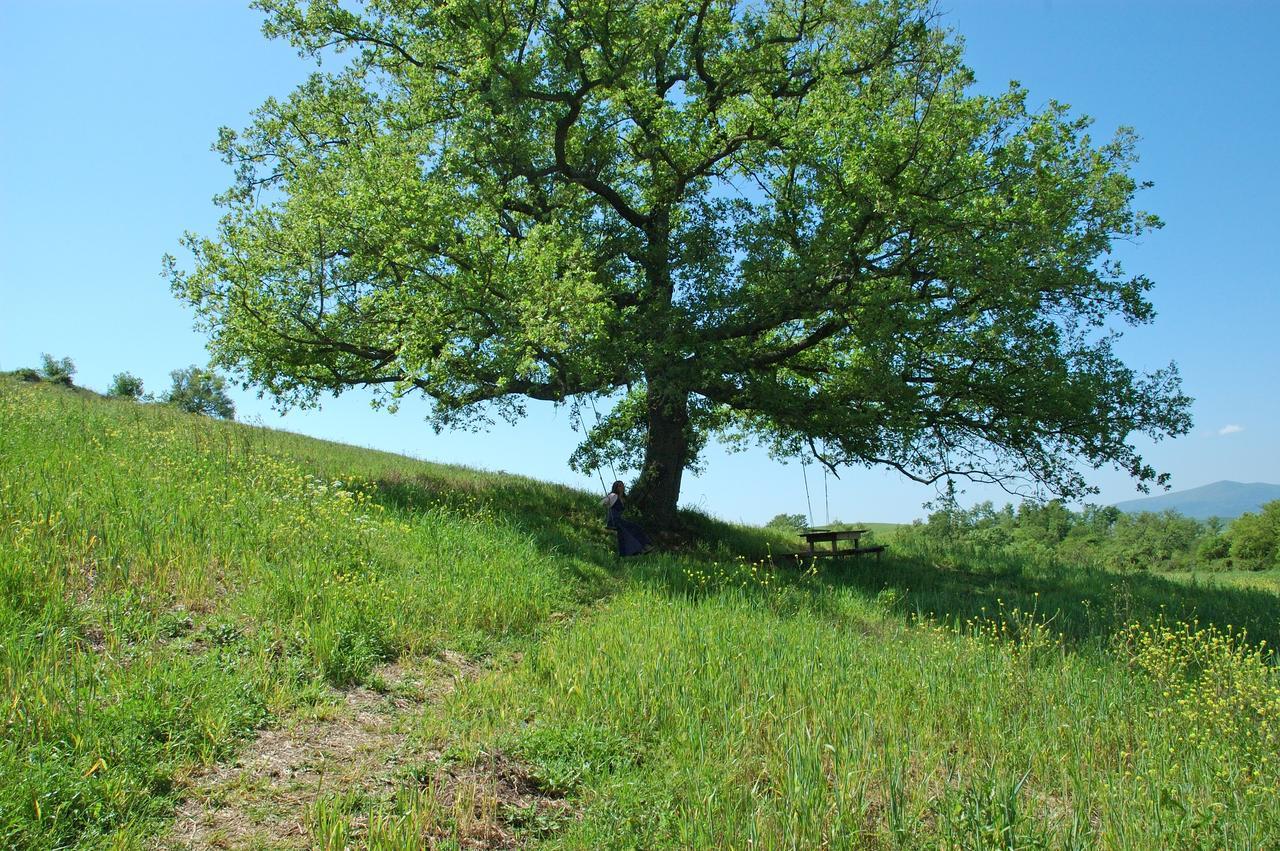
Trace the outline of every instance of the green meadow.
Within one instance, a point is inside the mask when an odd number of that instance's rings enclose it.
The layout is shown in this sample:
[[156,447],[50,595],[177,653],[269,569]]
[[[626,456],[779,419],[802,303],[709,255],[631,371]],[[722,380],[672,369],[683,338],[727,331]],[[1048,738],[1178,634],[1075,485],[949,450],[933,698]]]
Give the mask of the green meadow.
[[[213,836],[213,847],[424,848],[1280,848],[1280,678],[1276,666],[1280,581],[1274,571],[1200,574],[1121,573],[926,543],[877,528],[886,556],[847,563],[797,563],[780,555],[798,546],[784,535],[687,514],[693,543],[638,559],[617,561],[595,495],[521,478],[443,466],[66,389],[0,380],[0,846],[37,849],[186,847],[174,824],[197,797],[217,807],[208,779],[249,759],[273,731],[315,732],[350,705],[396,707],[396,753],[362,755],[387,770],[388,783],[323,788],[255,809],[252,784],[235,790],[253,819],[286,821],[297,830]],[[418,686],[396,676],[407,670],[428,672]]]

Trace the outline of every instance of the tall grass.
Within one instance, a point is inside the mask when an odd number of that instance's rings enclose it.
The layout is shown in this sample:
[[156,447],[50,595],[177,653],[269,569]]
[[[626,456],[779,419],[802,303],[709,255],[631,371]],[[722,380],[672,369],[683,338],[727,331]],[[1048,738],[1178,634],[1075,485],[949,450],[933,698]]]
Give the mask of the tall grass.
[[[1072,648],[1040,620],[977,620],[960,629],[902,619],[892,593],[873,599],[848,589],[832,591],[823,607],[780,610],[763,598],[777,592],[736,588],[690,598],[637,589],[621,595],[606,612],[539,646],[519,667],[459,695],[452,717],[468,721],[477,739],[511,749],[536,765],[550,784],[565,784],[585,801],[585,817],[551,844],[566,847],[951,847],[1260,848],[1280,840],[1280,774],[1267,750],[1280,725],[1280,692],[1269,656],[1236,638],[1134,625],[1107,650]],[[1171,663],[1193,649],[1207,660],[1188,668]],[[1211,714],[1203,705],[1206,694],[1217,695],[1223,709]]]
[[87,395],[4,382],[0,388],[0,693],[6,731],[0,750],[0,846],[59,847],[143,832],[171,811],[170,786],[186,765],[225,757],[240,736],[312,693],[323,682],[339,685],[363,679],[381,660],[446,647],[478,654],[537,631],[584,594],[584,578],[608,579],[592,562],[550,554],[494,507],[466,494],[466,472],[447,498],[404,509],[381,487],[375,475],[423,467],[386,456],[347,466],[352,451],[279,434],[185,415],[162,407],[103,401]]
[[802,565],[775,556],[791,544],[781,536],[689,515],[698,542],[678,552],[616,562],[593,497],[519,477],[493,476],[59,389],[0,381],[0,778],[0,845],[37,848],[139,846],[171,816],[181,779],[195,766],[230,758],[246,735],[338,686],[367,681],[378,662],[446,648],[505,659],[423,717],[417,736],[453,760],[517,758],[549,795],[567,795],[569,810],[489,811],[427,771],[409,774],[390,799],[325,798],[304,815],[317,847],[417,848],[466,841],[476,818],[499,818],[527,844],[551,847],[972,848],[1256,848],[1280,846],[1280,693],[1275,665],[1277,595],[1268,575],[1250,575],[1251,586],[1085,570],[1044,560],[892,542],[884,559]]

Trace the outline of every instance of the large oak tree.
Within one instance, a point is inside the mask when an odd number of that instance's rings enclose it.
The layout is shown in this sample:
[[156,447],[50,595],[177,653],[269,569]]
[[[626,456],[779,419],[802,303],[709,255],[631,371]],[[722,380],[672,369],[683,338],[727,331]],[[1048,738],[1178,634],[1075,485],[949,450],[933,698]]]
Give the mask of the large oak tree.
[[713,434],[758,440],[783,455],[814,454],[828,465],[887,465],[923,482],[959,476],[1068,497],[1090,491],[1082,470],[1115,464],[1144,484],[1163,478],[1139,457],[1133,437],[1183,434],[1190,424],[1175,367],[1140,375],[1112,351],[1117,327],[1150,321],[1149,280],[1122,270],[1112,246],[1160,223],[1135,207],[1135,138],[1128,130],[1101,144],[1089,139],[1088,122],[1055,103],[1034,111],[1017,85],[998,97],[975,95],[959,42],[940,28],[928,3],[911,0],[438,0],[434,2],[261,0],[266,33],[330,63],[284,100],[267,100],[244,132],[222,130],[217,146],[236,173],[216,236],[187,235],[193,268],[169,267],[174,289],[198,311],[217,361],[289,404],[312,404],[321,392],[373,385],[392,399],[416,391],[431,397],[438,426],[522,411],[522,400],[613,401],[572,460],[583,469],[610,458],[641,470],[634,493],[653,522],[672,524],[683,474]]

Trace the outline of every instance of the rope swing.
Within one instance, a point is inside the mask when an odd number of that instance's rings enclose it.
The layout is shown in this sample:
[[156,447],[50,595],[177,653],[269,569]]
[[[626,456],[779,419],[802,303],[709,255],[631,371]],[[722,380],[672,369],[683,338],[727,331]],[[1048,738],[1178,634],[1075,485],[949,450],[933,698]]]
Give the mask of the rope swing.
[[[803,454],[800,459],[804,484],[808,514],[809,528],[814,528],[813,512],[807,473],[807,463]],[[829,469],[824,465],[823,474],[825,521],[827,525],[831,524],[829,502]]]
[[830,526],[831,522],[829,505],[828,470],[824,465],[823,470],[824,498],[824,505],[826,518],[825,521],[826,525]]
[[[596,423],[597,431],[602,423],[602,420],[594,403],[594,398],[588,395],[588,401],[592,408]],[[618,481],[616,470],[613,466],[611,460],[608,461],[614,481]],[[603,486],[604,482],[599,464],[597,463],[596,470]],[[603,488],[606,492],[610,489],[607,486]]]
[[808,513],[809,528],[814,528],[812,507],[811,502],[807,477],[807,463],[802,455],[801,460],[802,474],[804,483]]
[[[603,478],[600,464],[597,462],[594,468],[600,481],[602,493],[607,494],[611,491],[612,486],[606,484]],[[595,418],[596,428],[598,430],[602,421],[594,402],[594,398],[588,395],[588,400],[593,412]],[[610,459],[609,464],[614,481],[618,481],[617,473]],[[608,515],[608,509],[606,506],[606,519]]]

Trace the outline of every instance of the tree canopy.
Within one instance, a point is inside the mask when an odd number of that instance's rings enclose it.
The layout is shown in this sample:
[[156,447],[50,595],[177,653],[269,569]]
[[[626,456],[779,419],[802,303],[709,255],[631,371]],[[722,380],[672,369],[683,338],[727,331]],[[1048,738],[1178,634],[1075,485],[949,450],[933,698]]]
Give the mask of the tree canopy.
[[78,370],[70,357],[56,358],[47,353],[41,353],[42,366],[39,373],[43,380],[66,386],[72,386],[74,374]]
[[614,402],[572,459],[582,469],[608,459],[640,472],[635,499],[657,523],[673,522],[682,477],[712,435],[761,442],[783,457],[811,454],[830,467],[887,465],[925,483],[958,476],[1067,497],[1090,492],[1084,469],[1116,464],[1143,485],[1163,479],[1138,453],[1132,437],[1179,435],[1191,426],[1175,366],[1138,374],[1114,354],[1117,327],[1152,320],[1148,278],[1122,270],[1112,247],[1160,224],[1135,206],[1135,135],[1127,129],[1098,144],[1087,134],[1090,122],[1056,103],[1035,111],[1017,84],[998,96],[975,95],[959,42],[940,27],[925,0],[532,0],[448,0],[434,4],[373,0],[346,8],[333,0],[261,0],[266,33],[330,63],[282,100],[267,100],[242,133],[223,128],[216,146],[236,173],[216,235],[184,237],[195,266],[168,265],[175,292],[195,306],[219,363],[291,406],[354,386],[377,387],[386,401],[417,391],[431,397],[438,427],[523,413],[522,399]]
[[226,380],[212,370],[192,365],[185,369],[171,371],[172,387],[161,396],[161,401],[175,406],[185,411],[221,419],[234,419],[234,404],[226,391]]
[[107,394],[112,397],[137,401],[142,399],[144,394],[144,385],[142,379],[126,371],[115,374]]

